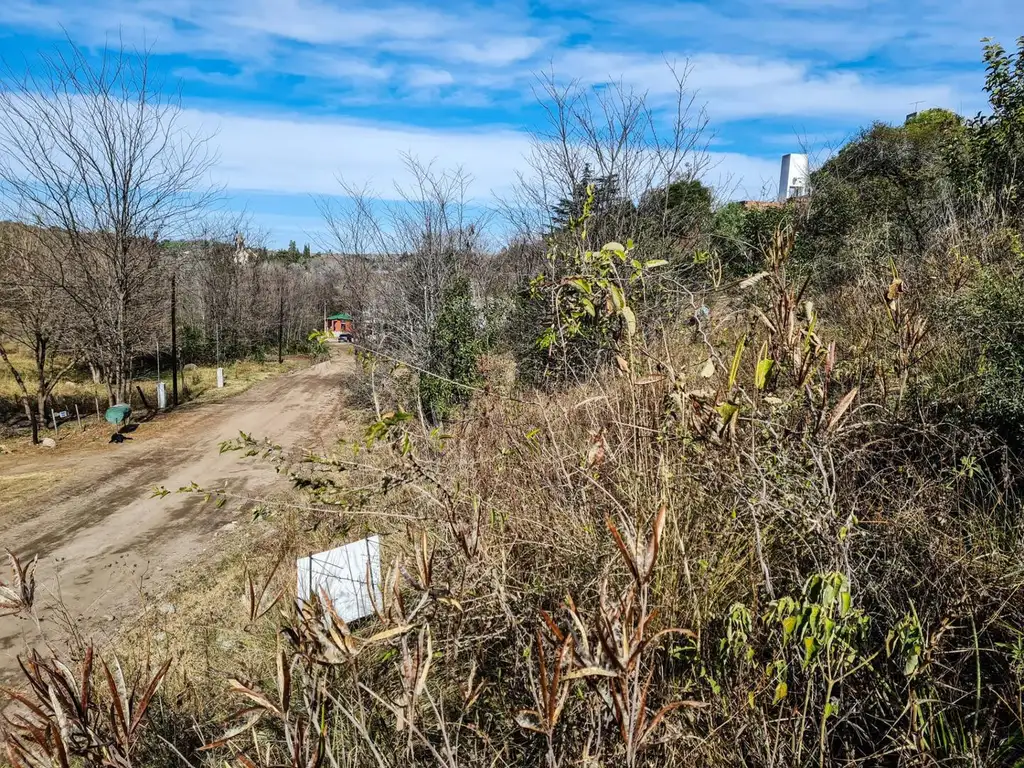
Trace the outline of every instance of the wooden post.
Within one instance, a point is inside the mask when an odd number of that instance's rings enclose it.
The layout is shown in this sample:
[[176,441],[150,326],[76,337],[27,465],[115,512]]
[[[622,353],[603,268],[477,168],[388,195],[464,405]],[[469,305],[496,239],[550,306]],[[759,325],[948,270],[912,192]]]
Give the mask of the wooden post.
[[283,339],[284,317],[283,280],[282,280],[279,291],[279,317],[278,340],[278,363],[283,365]]
[[171,354],[172,376],[172,402],[175,407],[179,404],[178,373],[178,360],[176,326],[176,273],[172,272],[171,281]]
[[146,398],[144,393],[140,386],[136,385],[136,389],[141,399],[143,404],[147,411],[152,411],[152,409]]
[[79,410],[78,404],[76,402],[75,407],[76,417],[80,431],[84,431]]
[[98,396],[94,396],[95,401],[96,413],[98,422],[99,421],[101,420],[101,416],[99,404]]
[[59,437],[59,431],[54,409],[51,406],[51,416],[53,424],[53,428],[55,433],[55,437]]

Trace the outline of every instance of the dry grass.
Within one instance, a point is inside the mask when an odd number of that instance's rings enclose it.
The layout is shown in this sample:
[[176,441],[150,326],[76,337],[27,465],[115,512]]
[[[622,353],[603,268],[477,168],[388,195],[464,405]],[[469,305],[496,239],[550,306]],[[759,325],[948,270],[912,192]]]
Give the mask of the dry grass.
[[62,473],[55,471],[36,471],[26,473],[0,476],[0,515],[8,526],[20,520],[19,512],[30,502],[54,487],[62,478]]
[[[704,335],[674,327],[651,343],[624,347],[624,365],[571,389],[546,392],[511,390],[503,361],[490,360],[491,380],[445,434],[396,409],[335,455],[293,463],[270,445],[239,443],[290,474],[300,495],[281,499],[271,518],[257,520],[220,569],[191,576],[181,588],[174,613],[148,612],[123,654],[144,669],[150,659],[174,658],[149,724],[145,765],[176,764],[171,745],[194,765],[391,766],[830,765],[1015,765],[1024,755],[1024,583],[1019,461],[991,433],[933,415],[918,386],[927,372],[915,309],[891,276],[843,309],[880,320],[832,328],[785,275],[786,244],[780,241],[755,291],[718,302]],[[349,627],[317,602],[293,604],[291,557],[370,533],[383,537],[383,585],[374,616]]]

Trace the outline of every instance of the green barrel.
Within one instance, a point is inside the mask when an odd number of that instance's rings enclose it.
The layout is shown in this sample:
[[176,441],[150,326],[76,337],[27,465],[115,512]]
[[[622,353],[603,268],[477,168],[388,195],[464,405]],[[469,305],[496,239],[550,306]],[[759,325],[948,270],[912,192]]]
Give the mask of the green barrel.
[[131,406],[124,404],[120,404],[108,408],[105,413],[105,420],[110,423],[116,425],[122,425],[127,423],[130,419],[132,411]]

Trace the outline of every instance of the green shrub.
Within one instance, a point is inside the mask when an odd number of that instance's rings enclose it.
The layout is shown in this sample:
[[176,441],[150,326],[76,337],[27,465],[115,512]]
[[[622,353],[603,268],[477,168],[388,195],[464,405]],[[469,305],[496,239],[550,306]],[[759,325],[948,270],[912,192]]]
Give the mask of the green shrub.
[[430,333],[427,358],[427,371],[420,374],[419,393],[424,410],[434,423],[447,417],[455,407],[468,401],[478,377],[477,361],[482,349],[478,312],[473,304],[469,281],[460,277],[445,293],[440,312]]

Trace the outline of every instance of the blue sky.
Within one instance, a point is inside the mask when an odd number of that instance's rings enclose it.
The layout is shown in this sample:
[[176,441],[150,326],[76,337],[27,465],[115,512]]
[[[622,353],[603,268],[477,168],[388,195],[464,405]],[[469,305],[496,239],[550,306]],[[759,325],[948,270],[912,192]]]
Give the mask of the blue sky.
[[443,166],[461,165],[475,178],[471,193],[482,206],[510,187],[528,145],[527,131],[543,118],[532,92],[540,70],[596,85],[616,78],[647,91],[652,104],[668,103],[675,85],[666,62],[690,63],[689,85],[707,107],[714,133],[712,185],[730,178],[740,196],[755,196],[776,181],[779,156],[809,142],[813,150],[833,145],[873,120],[899,121],[915,107],[941,106],[972,114],[984,108],[980,38],[991,35],[1010,47],[1024,31],[1024,3],[1015,0],[745,0],[586,3],[561,1],[488,3],[313,0],[0,0],[0,52],[12,62],[69,37],[92,51],[117,38],[153,47],[155,67],[181,81],[187,122],[215,132],[220,158],[216,180],[225,187],[229,207],[248,210],[274,243],[314,241],[323,231],[313,197],[339,192],[337,177],[387,190],[403,173],[400,156],[405,151]]

